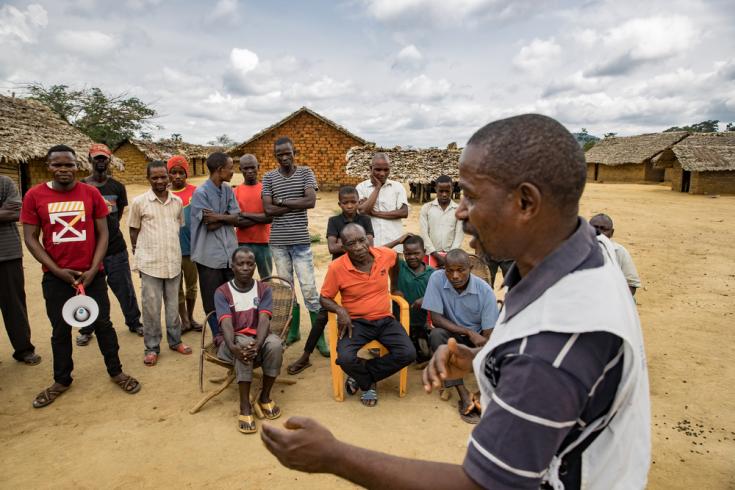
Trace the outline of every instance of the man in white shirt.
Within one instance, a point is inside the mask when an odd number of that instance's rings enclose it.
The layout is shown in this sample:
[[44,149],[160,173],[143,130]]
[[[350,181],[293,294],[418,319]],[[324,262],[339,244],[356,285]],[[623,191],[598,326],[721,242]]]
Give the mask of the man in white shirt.
[[422,206],[419,219],[420,227],[420,234],[424,242],[426,254],[429,258],[429,264],[434,267],[443,267],[445,254],[450,250],[460,248],[464,237],[461,223],[456,219],[455,214],[458,204],[451,199],[453,186],[451,178],[446,175],[440,175],[435,182],[437,198]]
[[636,268],[628,251],[621,245],[612,239],[614,232],[613,221],[608,215],[600,213],[590,219],[590,223],[598,233],[604,235],[609,238],[613,246],[617,260],[623,273],[632,295],[635,295],[637,288],[641,288],[641,282]]
[[[397,239],[403,235],[403,224],[401,220],[408,217],[409,210],[407,196],[404,186],[399,182],[388,179],[390,171],[390,159],[386,153],[379,152],[374,155],[370,167],[370,178],[360,183],[356,187],[359,199],[359,205],[358,209],[360,213],[371,217],[371,221],[374,232],[374,246],[378,247]],[[394,248],[399,254],[403,251],[402,245],[398,245]]]

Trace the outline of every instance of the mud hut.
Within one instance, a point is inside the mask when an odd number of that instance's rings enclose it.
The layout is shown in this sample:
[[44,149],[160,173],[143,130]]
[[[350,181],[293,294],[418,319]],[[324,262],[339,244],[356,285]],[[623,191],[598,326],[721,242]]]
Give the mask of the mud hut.
[[408,184],[414,200],[425,201],[430,199],[434,180],[439,176],[445,174],[456,181],[459,177],[458,168],[460,155],[462,150],[454,144],[450,144],[446,149],[434,148],[422,149],[410,148],[404,149],[400,147],[388,148],[382,148],[371,145],[350,148],[347,154],[347,174],[353,177],[357,177],[359,181],[366,179],[369,174],[369,168],[373,155],[378,152],[386,153],[392,161],[390,178]]
[[244,154],[250,153],[256,156],[260,164],[260,175],[277,167],[273,151],[275,140],[284,136],[292,139],[298,151],[297,162],[309,166],[315,173],[320,189],[325,190],[335,189],[344,184],[355,184],[360,180],[345,173],[345,154],[351,147],[365,145],[366,141],[343,127],[306,107],[302,108],[257,133],[243,143],[232,148],[227,152],[234,158],[238,158]]
[[[46,163],[46,151],[54,145],[63,144],[75,149],[80,167],[80,178],[88,175],[90,168],[87,158],[88,149],[94,143],[89,137],[69,124],[45,105],[33,100],[10,97],[0,95],[0,174],[11,177],[23,194],[34,185],[49,179]],[[118,158],[113,158],[113,168],[118,171],[124,168],[123,162]]]
[[656,157],[653,162],[656,167],[665,169],[667,180],[671,182],[671,189],[680,192],[687,192],[693,194],[719,194],[724,193],[735,194],[735,132],[729,131],[717,133],[696,133],[689,136]]
[[146,175],[146,167],[149,162],[155,160],[166,160],[172,156],[178,154],[184,155],[189,162],[191,176],[207,175],[206,160],[209,154],[218,151],[224,151],[225,147],[190,144],[182,141],[168,139],[160,140],[156,142],[138,139],[127,139],[119,144],[112,153],[126,162],[126,170],[115,174],[115,178],[127,184],[147,184]]
[[601,182],[662,182],[665,177],[663,168],[655,168],[651,160],[689,135],[687,132],[665,132],[626,137],[609,137],[597,142],[585,155],[588,167],[587,180]]

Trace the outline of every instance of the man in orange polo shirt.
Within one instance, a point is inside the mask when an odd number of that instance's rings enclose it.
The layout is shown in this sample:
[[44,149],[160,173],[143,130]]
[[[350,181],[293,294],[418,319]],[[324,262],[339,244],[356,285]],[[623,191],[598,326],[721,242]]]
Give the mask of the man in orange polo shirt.
[[[320,300],[322,307],[336,314],[339,332],[337,348],[338,355],[337,362],[348,375],[345,387],[348,394],[355,394],[358,389],[362,391],[361,400],[364,405],[371,407],[377,404],[376,382],[393,375],[415,360],[416,352],[410,339],[405,330],[393,316],[389,288],[391,278],[396,276],[397,253],[391,249],[383,247],[370,247],[365,231],[362,226],[352,223],[343,228],[340,238],[345,255],[331,262],[322,287]],[[356,354],[366,344],[377,339],[389,351],[388,355],[368,360],[359,359]],[[339,292],[341,296],[341,305],[333,300]]]

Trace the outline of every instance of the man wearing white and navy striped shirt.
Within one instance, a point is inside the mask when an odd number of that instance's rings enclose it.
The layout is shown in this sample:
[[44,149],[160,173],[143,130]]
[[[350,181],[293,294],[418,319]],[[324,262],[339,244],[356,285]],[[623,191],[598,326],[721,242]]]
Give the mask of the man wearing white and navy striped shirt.
[[585,156],[571,134],[553,118],[531,114],[500,120],[483,127],[471,137],[460,159],[460,183],[464,195],[456,214],[479,249],[489,255],[516,261],[505,282],[508,287],[505,303],[488,343],[480,349],[459,345],[453,340],[438,349],[423,374],[426,391],[441,387],[442,379],[456,379],[473,369],[481,391],[482,419],[472,432],[463,465],[412,460],[370,451],[337,441],[327,430],[311,419],[293,417],[286,422],[286,430],[265,426],[261,438],[285,466],[311,472],[331,472],[367,488],[386,488],[597,489],[644,489],[650,462],[650,413],[647,371],[639,318],[608,238],[600,236],[577,213],[586,178]]

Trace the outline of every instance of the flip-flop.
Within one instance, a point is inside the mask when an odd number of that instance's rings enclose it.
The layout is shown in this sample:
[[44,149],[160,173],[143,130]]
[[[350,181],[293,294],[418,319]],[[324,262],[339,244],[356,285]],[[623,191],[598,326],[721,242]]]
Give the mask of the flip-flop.
[[126,393],[131,395],[139,392],[141,388],[141,383],[130,375],[126,375],[126,378],[118,381],[112,380],[115,383]]
[[[239,432],[246,434],[251,434],[257,432],[257,428],[255,420],[252,415],[238,415],[238,428]],[[244,428],[243,423],[249,424],[248,425],[253,428]]]
[[93,335],[92,333],[88,334],[79,334],[76,338],[76,345],[79,346],[86,346],[91,342]]
[[[372,408],[376,406],[378,401],[378,397],[377,392],[373,387],[369,389],[364,391],[361,396],[360,399],[363,405],[367,407]],[[365,402],[375,401],[375,404],[369,404]]]
[[293,367],[296,363],[295,361],[294,363],[288,366],[287,369],[287,373],[290,375],[295,375],[300,373],[306,369],[312,366],[313,365],[309,362],[306,363],[301,365],[297,368],[293,368]]
[[169,347],[170,349],[184,355],[188,355],[192,354],[192,348],[188,346],[182,342],[177,345],[173,347]]
[[347,394],[351,396],[356,394],[359,390],[359,386],[354,378],[348,376],[346,380],[345,381],[345,390]]
[[461,418],[464,422],[471,424],[478,424],[481,418],[474,401],[471,400],[467,407],[463,408],[462,400],[460,399],[457,403],[458,411]]
[[280,417],[282,413],[280,409],[273,400],[264,404],[258,400],[253,407],[257,416],[262,419],[263,418],[270,420],[274,420]]
[[30,366],[38,365],[41,361],[42,360],[41,356],[38,355],[33,352],[29,352],[24,355],[21,359],[18,359],[18,361]]
[[33,408],[42,408],[49,405],[55,401],[55,399],[68,390],[68,386],[65,390],[59,390],[51,389],[54,387],[50,387],[45,389],[36,396],[33,401]]

